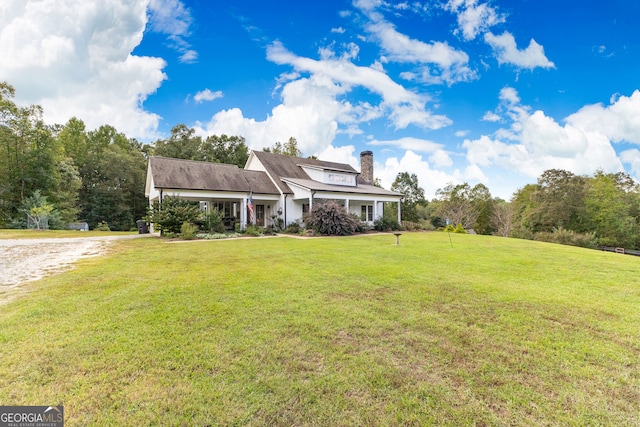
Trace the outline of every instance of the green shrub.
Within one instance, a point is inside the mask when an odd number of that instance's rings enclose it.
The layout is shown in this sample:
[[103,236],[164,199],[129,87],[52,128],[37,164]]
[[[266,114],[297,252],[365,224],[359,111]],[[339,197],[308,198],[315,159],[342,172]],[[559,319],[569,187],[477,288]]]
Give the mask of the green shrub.
[[608,237],[599,237],[598,240],[598,245],[608,247],[619,247],[618,243],[619,243],[617,239]]
[[357,216],[349,214],[344,207],[332,200],[321,203],[314,204],[306,220],[306,226],[313,229],[316,233],[324,235],[350,235],[356,233],[360,224],[360,221]]
[[460,223],[455,226],[451,225],[453,224],[448,224],[444,229],[445,232],[450,232],[462,234],[467,234],[467,232],[462,225]]
[[590,248],[597,248],[598,240],[595,233],[577,233],[571,230],[567,230],[561,227],[557,228],[554,228],[552,232],[539,232],[534,234],[533,240],[566,245]]
[[196,238],[196,234],[198,230],[198,228],[194,225],[187,222],[184,222],[181,227],[180,234],[181,238],[185,239],[186,240],[192,240]]
[[348,215],[351,215],[356,224],[356,228],[355,232],[358,233],[364,233],[370,230],[372,228],[371,227],[367,225],[367,223],[361,220],[360,216],[359,216],[355,214],[351,213]]
[[271,215],[272,225],[271,224],[271,229],[275,232],[279,232],[284,230],[284,222],[283,218],[278,215]]
[[203,226],[204,230],[213,233],[224,233],[226,230],[223,220],[223,214],[216,208],[212,208],[209,212],[205,214],[204,219]]
[[426,220],[420,220],[416,222],[402,220],[401,225],[402,229],[408,231],[431,231],[435,230],[434,225],[430,222]]
[[214,240],[240,237],[242,235],[239,233],[228,233],[230,234],[224,233],[198,233],[195,238],[201,239]]
[[289,224],[284,230],[285,233],[295,234],[299,234],[302,229],[303,231],[303,228],[300,223],[297,220],[296,222]]
[[244,231],[244,234],[250,236],[255,237],[259,237],[262,233],[260,229],[254,225],[248,225]]
[[163,236],[166,233],[180,233],[183,222],[194,223],[200,218],[202,213],[199,207],[199,203],[181,199],[177,197],[167,196],[163,200],[161,205],[158,201],[154,202],[153,206],[149,211],[146,220],[154,224],[160,231]]
[[397,220],[383,217],[380,217],[374,221],[374,229],[381,232],[388,231],[395,231],[401,229],[400,225]]
[[97,231],[111,231],[110,227],[109,226],[106,222],[102,221],[98,223],[95,229]]

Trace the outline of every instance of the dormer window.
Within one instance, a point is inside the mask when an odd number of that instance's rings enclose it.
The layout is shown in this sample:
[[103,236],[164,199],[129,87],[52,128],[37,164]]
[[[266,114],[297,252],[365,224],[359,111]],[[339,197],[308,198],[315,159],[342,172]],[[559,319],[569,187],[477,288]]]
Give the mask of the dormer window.
[[358,173],[354,171],[336,169],[313,165],[300,164],[299,165],[312,180],[326,184],[346,186],[356,186],[356,177]]

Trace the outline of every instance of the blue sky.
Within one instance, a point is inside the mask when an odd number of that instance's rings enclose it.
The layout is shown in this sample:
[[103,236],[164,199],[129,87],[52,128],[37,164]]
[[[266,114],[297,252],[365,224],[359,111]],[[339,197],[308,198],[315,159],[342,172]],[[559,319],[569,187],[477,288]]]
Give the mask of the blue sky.
[[448,183],[487,184],[493,195],[508,199],[517,188],[534,181],[545,169],[560,168],[588,175],[600,168],[610,172],[625,171],[640,179],[640,32],[637,28],[640,3],[626,0],[592,1],[513,0],[509,1],[455,0],[392,2],[369,0],[309,2],[255,1],[104,0],[96,3],[77,0],[7,0],[0,8],[0,78],[15,86],[17,103],[43,105],[47,122],[64,123],[74,115],[84,120],[90,130],[106,123],[146,143],[168,135],[171,127],[182,122],[202,134],[244,135],[250,148],[259,149],[295,136],[304,154],[358,166],[360,151],[373,150],[376,174],[387,188],[400,171],[415,173],[429,198]]

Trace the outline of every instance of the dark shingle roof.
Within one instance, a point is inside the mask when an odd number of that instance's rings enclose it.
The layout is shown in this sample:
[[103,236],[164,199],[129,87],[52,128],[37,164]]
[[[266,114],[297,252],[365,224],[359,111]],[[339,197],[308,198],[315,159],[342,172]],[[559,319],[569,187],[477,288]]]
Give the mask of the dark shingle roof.
[[265,194],[280,194],[265,172],[245,170],[233,165],[158,157],[150,157],[149,161],[155,187],[160,188],[183,189],[240,192],[251,192]]
[[307,165],[320,168],[357,174],[358,172],[351,166],[347,164],[338,163],[306,158],[302,158],[259,151],[253,151],[254,155],[258,158],[269,174],[284,193],[291,193],[291,191],[285,183],[279,180],[279,178],[290,178],[308,180],[311,179],[299,165]]

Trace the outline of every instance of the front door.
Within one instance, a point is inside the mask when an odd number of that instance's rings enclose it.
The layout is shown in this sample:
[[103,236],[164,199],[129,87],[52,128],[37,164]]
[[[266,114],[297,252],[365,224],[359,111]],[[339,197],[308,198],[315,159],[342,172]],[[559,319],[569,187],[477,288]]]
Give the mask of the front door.
[[255,204],[256,220],[256,225],[259,226],[264,226],[265,224],[265,205],[257,204],[256,206]]

